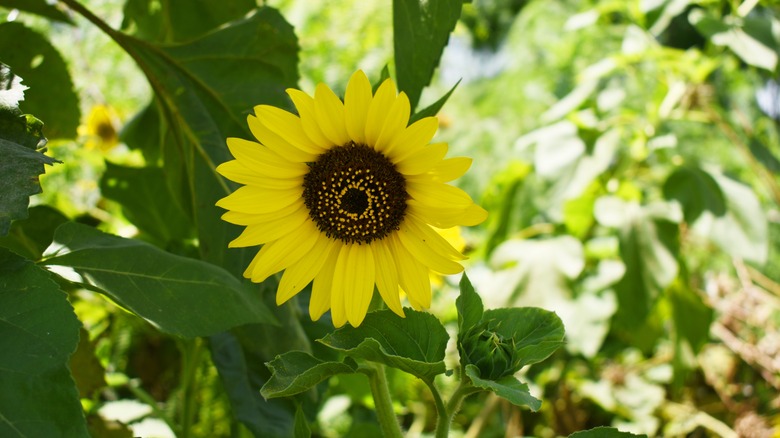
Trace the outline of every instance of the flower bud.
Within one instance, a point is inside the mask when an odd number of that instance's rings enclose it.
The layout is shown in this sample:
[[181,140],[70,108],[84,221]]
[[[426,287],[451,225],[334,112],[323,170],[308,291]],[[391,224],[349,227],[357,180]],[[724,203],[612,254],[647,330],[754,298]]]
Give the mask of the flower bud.
[[497,380],[505,376],[511,375],[518,371],[520,362],[516,355],[515,341],[511,338],[506,338],[497,331],[501,321],[491,320],[484,321],[468,330],[458,343],[462,363],[475,365],[480,371],[480,378],[491,380]]

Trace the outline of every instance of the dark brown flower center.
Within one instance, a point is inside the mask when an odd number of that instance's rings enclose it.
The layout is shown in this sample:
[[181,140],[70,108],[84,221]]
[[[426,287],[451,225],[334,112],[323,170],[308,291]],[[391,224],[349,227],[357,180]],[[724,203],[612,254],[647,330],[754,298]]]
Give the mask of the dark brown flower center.
[[309,164],[310,169],[303,182],[303,199],[311,217],[321,232],[332,238],[341,240],[346,243],[368,243],[385,237],[393,231],[398,230],[406,211],[406,202],[408,195],[405,189],[405,180],[392,163],[382,154],[365,145],[351,143],[346,145],[334,147],[318,157],[317,161]]

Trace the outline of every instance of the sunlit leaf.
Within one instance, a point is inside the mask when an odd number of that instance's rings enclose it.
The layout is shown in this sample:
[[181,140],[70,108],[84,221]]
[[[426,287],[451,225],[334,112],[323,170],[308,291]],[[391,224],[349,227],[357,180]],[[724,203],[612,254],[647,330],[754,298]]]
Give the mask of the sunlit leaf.
[[416,121],[426,117],[436,116],[460,83],[460,79],[451,89],[438,100],[432,104],[425,108],[417,112],[410,117],[409,123],[410,125]]
[[623,432],[615,428],[602,426],[587,430],[576,432],[570,435],[569,438],[612,438],[647,437],[647,435],[638,435],[627,432]]
[[328,362],[320,360],[305,352],[299,351],[291,351],[276,358],[267,364],[272,373],[272,377],[266,383],[261,390],[261,394],[267,398],[291,396],[308,390],[326,379],[335,375],[354,373],[357,369],[357,365],[354,361],[344,362]]
[[355,328],[350,326],[342,327],[319,341],[329,347],[341,351],[354,358],[378,362],[401,370],[426,380],[445,372],[444,353],[449,336],[437,318],[430,314],[405,308],[405,318],[401,318],[388,309],[369,313],[361,325]]
[[0,62],[7,64],[15,74],[21,76],[29,89],[25,92],[24,100],[18,104],[22,112],[33,115],[45,123],[44,132],[49,139],[68,138],[75,138],[80,119],[79,100],[72,83],[68,69],[61,55],[46,37],[18,22],[7,22],[0,24]]
[[122,29],[139,38],[155,42],[161,42],[166,43],[187,41],[200,36],[227,22],[241,18],[257,6],[256,0],[228,0],[212,1],[166,0],[163,4],[158,0],[129,0],[125,2]]
[[481,299],[474,289],[465,272],[460,280],[460,294],[456,301],[456,305],[458,312],[458,328],[459,334],[464,333],[479,323],[482,318],[483,312],[483,304]]
[[148,321],[165,332],[185,337],[206,336],[243,324],[275,321],[259,297],[226,271],[216,266],[197,260],[173,255],[141,241],[106,234],[88,226],[67,222],[57,229],[51,251],[53,256],[43,261],[46,266],[62,266],[71,268],[82,277],[84,283],[92,286],[105,293],[119,304]]
[[0,236],[8,235],[11,220],[26,218],[30,196],[41,192],[38,176],[45,172],[44,166],[58,161],[43,154],[46,141],[42,133],[42,123],[34,117],[22,114],[18,107],[18,102],[23,99],[25,87],[21,83],[21,78],[11,71],[6,65],[0,64],[0,156],[4,158],[0,162],[0,198]]
[[448,41],[450,32],[454,29],[461,12],[462,0],[431,0],[424,2],[417,0],[393,0],[393,25],[396,77],[399,89],[408,95],[412,109],[416,107],[424,87],[428,85],[439,62],[442,52]]
[[559,317],[553,312],[542,309],[530,307],[508,308],[491,309],[484,312],[483,319],[487,321],[493,320],[498,324],[494,330],[506,339],[513,339],[515,349],[520,360],[519,365],[521,367],[543,361],[563,345],[564,333],[564,327]]
[[65,295],[51,278],[49,273],[4,248],[0,248],[0,352],[0,418],[0,437],[24,437],[63,436],[84,437],[88,436],[77,389],[68,367],[69,359],[79,342],[79,323]]
[[728,47],[745,62],[756,67],[762,68],[774,72],[778,62],[778,43],[770,28],[777,25],[777,21],[770,22],[771,18],[764,18],[739,20],[735,17],[729,16],[724,21],[699,8],[691,11],[688,18],[700,33],[709,38],[711,42],[717,45]]
[[521,382],[513,376],[506,376],[496,381],[483,379],[479,375],[479,369],[473,365],[466,365],[465,370],[466,374],[475,386],[488,390],[518,406],[530,408],[533,411],[537,411],[541,406],[542,402],[531,395],[527,385]]

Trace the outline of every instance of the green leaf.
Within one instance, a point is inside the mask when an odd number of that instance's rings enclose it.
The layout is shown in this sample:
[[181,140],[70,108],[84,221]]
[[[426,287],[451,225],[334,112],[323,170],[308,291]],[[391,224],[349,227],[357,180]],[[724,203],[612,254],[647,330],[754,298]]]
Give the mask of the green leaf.
[[676,277],[678,272],[677,256],[679,249],[678,235],[679,231],[677,223],[681,220],[679,211],[674,208],[674,204],[658,203],[641,206],[635,203],[627,203],[613,197],[603,197],[598,200],[596,217],[603,224],[607,223],[620,229],[619,234],[620,255],[626,269],[623,278],[614,286],[619,305],[614,320],[630,330],[638,328],[644,323],[661,292],[669,286]]
[[54,255],[44,261],[44,265],[70,267],[83,278],[81,282],[99,289],[120,305],[148,321],[164,332],[185,337],[206,336],[243,324],[276,321],[258,295],[251,292],[233,276],[219,267],[197,260],[173,255],[141,241],[106,234],[88,226],[75,223],[65,223],[56,230],[51,251]]
[[429,106],[424,109],[417,112],[410,118],[409,123],[410,125],[416,121],[426,117],[436,116],[440,110],[455,90],[460,83],[462,81],[458,79],[458,82],[443,96],[438,100]]
[[216,173],[215,166],[232,159],[224,141],[231,136],[252,138],[245,120],[256,104],[267,104],[284,107],[291,103],[283,90],[297,83],[297,41],[291,27],[275,9],[265,7],[248,17],[228,24],[189,43],[166,46],[153,45],[109,29],[104,29],[139,63],[152,85],[163,118],[161,127],[167,136],[163,151],[165,163],[164,168],[173,192],[186,200],[185,210],[191,212],[197,231],[202,259],[223,267],[239,278],[251,259],[254,249],[227,249],[227,243],[239,234],[239,228],[220,220],[222,211],[214,206],[216,201],[232,192],[233,186]]
[[458,326],[459,338],[463,335],[470,329],[478,324],[482,318],[484,310],[482,300],[476,292],[466,274],[464,273],[459,284],[460,288],[460,295],[456,300],[456,306],[458,313]]
[[462,0],[429,0],[425,2],[418,0],[393,0],[393,25],[396,77],[399,89],[408,95],[412,110],[416,107],[424,87],[429,84],[444,49],[461,13]]
[[190,238],[194,235],[194,230],[191,222],[181,207],[177,198],[171,193],[166,184],[166,177],[162,168],[154,167],[135,168],[118,165],[106,161],[106,170],[100,182],[101,193],[108,198],[119,202],[127,219],[144,232],[165,243],[171,240],[178,240]]
[[294,427],[293,438],[307,438],[311,437],[311,429],[309,425],[309,421],[306,417],[304,412],[300,404],[296,406],[294,422]]
[[444,358],[446,345],[449,337],[446,331],[437,318],[430,314],[416,311],[407,308],[403,310],[406,316],[402,318],[388,310],[369,313],[361,325],[356,328],[348,326],[340,328],[319,341],[325,345],[342,352],[356,359],[362,359],[381,363],[401,370],[425,380],[430,380],[437,375],[445,372]]
[[618,429],[611,427],[606,427],[602,426],[587,430],[576,432],[568,436],[571,438],[618,438],[639,437],[643,437],[647,438],[647,435],[636,435],[632,433],[619,431]]
[[0,422],[0,437],[25,437],[62,436],[84,437],[88,436],[77,389],[68,368],[68,360],[79,342],[79,323],[65,295],[51,279],[49,273],[6,249],[0,247],[0,352]]
[[707,172],[697,167],[684,167],[678,169],[669,176],[663,186],[663,192],[666,199],[675,199],[681,204],[685,220],[690,223],[694,223],[703,213],[708,212],[716,216],[722,216],[726,211],[724,195],[714,178]]
[[29,208],[27,220],[11,223],[10,231],[6,237],[0,237],[0,246],[8,248],[18,254],[35,261],[39,260],[45,250],[52,241],[55,229],[60,225],[69,220],[59,211],[46,205],[39,205]]
[[257,6],[256,0],[222,0],[218,2],[210,1],[170,0],[162,2],[158,0],[128,0],[124,7],[124,18],[122,24],[122,29],[139,38],[155,42],[181,42],[191,40],[208,32],[227,22],[241,18]]
[[29,12],[57,21],[70,24],[73,24],[72,20],[55,5],[46,0],[0,0],[0,7],[4,7],[10,9],[18,9],[24,11]]
[[140,150],[144,156],[146,162],[155,165],[159,164],[162,157],[162,149],[165,142],[164,136],[167,132],[163,133],[161,125],[161,116],[159,110],[159,103],[154,100],[132,117],[123,127],[119,135],[120,141],[126,143],[129,148]]
[[357,364],[348,358],[348,362],[328,362],[320,360],[305,352],[299,351],[291,351],[278,356],[274,360],[266,364],[272,373],[272,377],[266,383],[261,390],[261,394],[266,398],[272,398],[289,396],[305,392],[326,379],[336,375],[354,373],[357,369]]
[[86,398],[91,399],[96,392],[106,386],[105,375],[106,371],[103,366],[97,358],[95,352],[95,345],[89,338],[89,332],[82,327],[80,330],[79,343],[77,348],[71,357],[69,362],[70,368],[81,398]]
[[747,64],[774,72],[778,63],[777,40],[772,36],[772,31],[767,29],[777,25],[777,21],[770,18],[761,18],[740,20],[732,16],[728,16],[723,22],[704,10],[700,8],[692,11],[688,16],[689,20],[700,33],[709,39],[713,44],[728,47]]
[[542,361],[563,345],[564,333],[564,327],[559,317],[553,312],[531,307],[524,307],[520,308],[509,308],[491,309],[484,312],[483,321],[494,320],[500,322],[494,330],[506,339],[513,339],[515,343],[515,349],[520,360],[519,367],[521,367]]
[[24,101],[20,105],[22,112],[34,115],[45,123],[46,136],[51,139],[66,138],[75,138],[80,119],[79,100],[74,88],[65,62],[55,47],[42,35],[17,22],[0,23],[0,62],[7,64],[15,74],[24,78],[24,84],[30,88],[25,93]]
[[3,159],[0,163],[0,174],[4,176],[0,180],[0,236],[8,235],[11,220],[26,218],[30,196],[41,192],[38,176],[44,172],[44,164],[54,164],[56,160],[43,154],[45,141],[41,131],[42,123],[30,115],[22,115],[16,103],[23,99],[25,87],[21,83],[21,78],[17,76],[4,64],[0,64],[0,155]]
[[[212,358],[217,369],[226,393],[230,400],[233,413],[255,436],[287,438],[293,434],[294,408],[287,399],[275,399],[265,400],[260,393],[260,389],[266,381],[267,369],[262,365],[265,359],[242,346],[237,336],[230,332],[225,332],[210,337],[209,342]],[[260,374],[262,370],[266,375]]]
[[509,376],[503,377],[496,381],[481,379],[479,376],[479,369],[473,365],[466,365],[465,370],[466,374],[477,387],[491,391],[515,405],[520,407],[527,406],[533,411],[537,411],[541,406],[541,401],[531,395],[527,385],[521,382],[513,376]]

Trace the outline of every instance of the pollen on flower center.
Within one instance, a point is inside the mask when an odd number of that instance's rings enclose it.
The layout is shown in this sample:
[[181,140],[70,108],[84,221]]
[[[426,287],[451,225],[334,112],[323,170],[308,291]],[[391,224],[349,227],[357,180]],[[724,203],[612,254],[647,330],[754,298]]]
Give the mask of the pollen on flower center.
[[304,178],[303,187],[303,199],[311,217],[319,229],[329,237],[341,240],[346,243],[368,243],[385,237],[393,231],[398,229],[404,217],[408,195],[405,188],[405,179],[384,155],[367,146],[353,143],[342,146],[333,147],[318,157],[317,161],[310,164],[310,169]]

